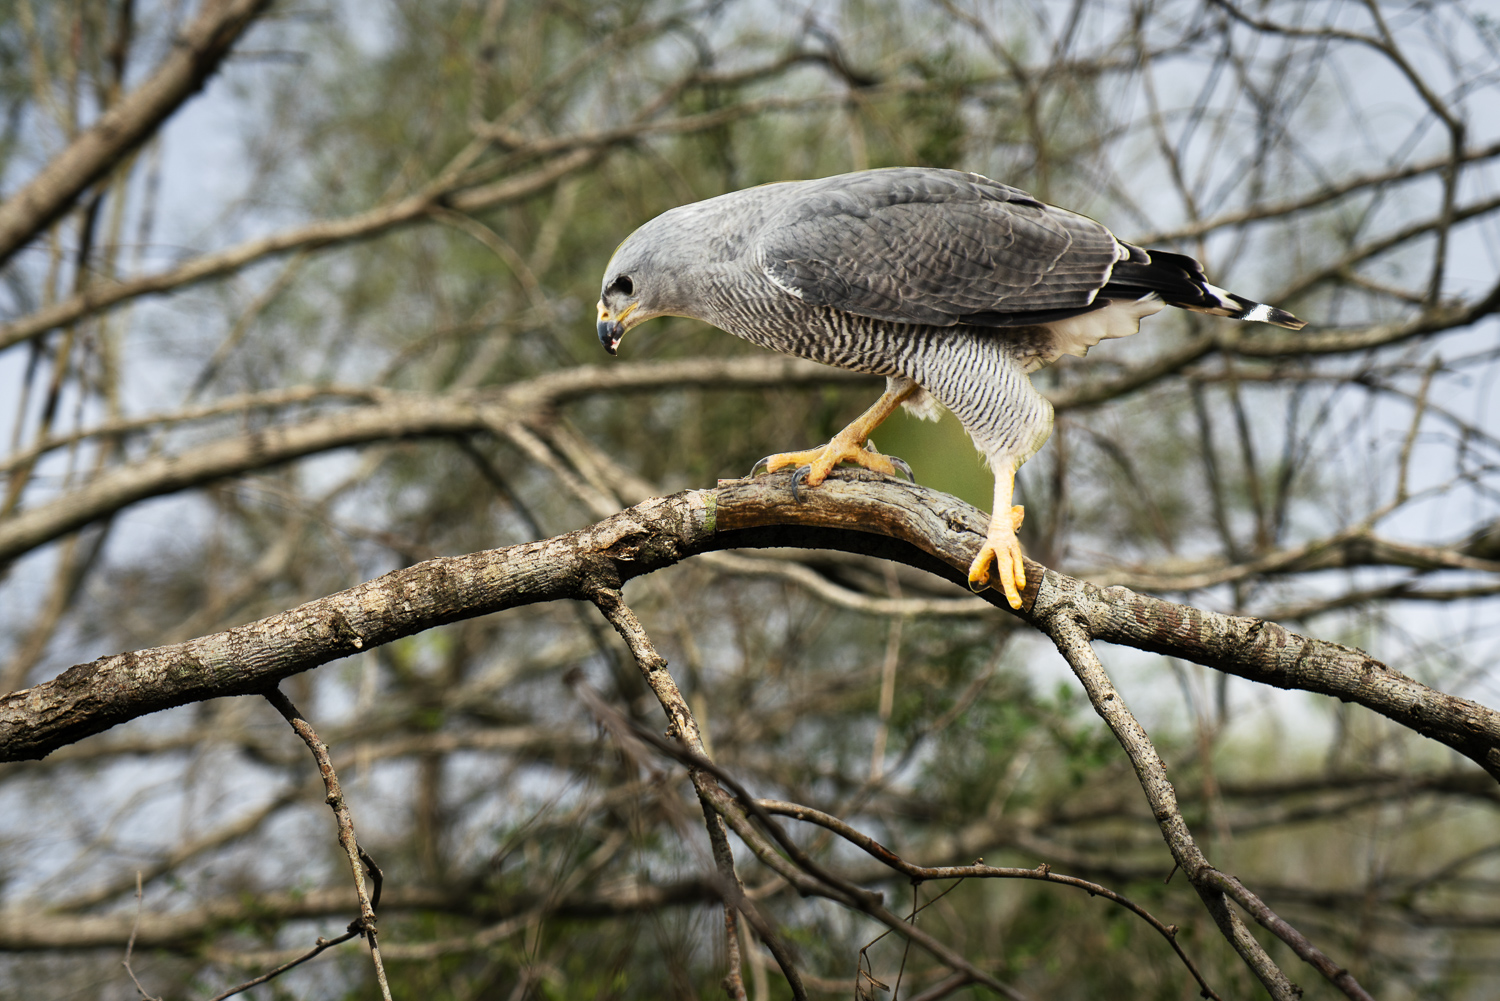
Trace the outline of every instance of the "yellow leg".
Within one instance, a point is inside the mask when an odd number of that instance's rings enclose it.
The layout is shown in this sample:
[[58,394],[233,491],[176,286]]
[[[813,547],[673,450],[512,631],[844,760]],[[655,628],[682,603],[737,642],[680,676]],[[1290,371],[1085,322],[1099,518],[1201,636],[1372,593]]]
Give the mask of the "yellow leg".
[[893,391],[889,389],[863,414],[840,432],[828,444],[816,449],[772,455],[757,464],[757,469],[772,472],[787,468],[811,467],[802,481],[808,486],[818,486],[840,462],[850,462],[887,475],[896,475],[896,469],[889,458],[865,448],[869,436],[906,399],[920,388],[912,382]]
[[997,584],[990,575],[990,563],[994,561],[998,574],[998,583],[1012,608],[1019,610],[1022,603],[1021,592],[1027,585],[1021,550],[1016,535],[1023,522],[1024,507],[1012,505],[1015,468],[1010,466],[997,471],[994,501],[987,537],[970,568],[968,576],[971,589],[978,591]]

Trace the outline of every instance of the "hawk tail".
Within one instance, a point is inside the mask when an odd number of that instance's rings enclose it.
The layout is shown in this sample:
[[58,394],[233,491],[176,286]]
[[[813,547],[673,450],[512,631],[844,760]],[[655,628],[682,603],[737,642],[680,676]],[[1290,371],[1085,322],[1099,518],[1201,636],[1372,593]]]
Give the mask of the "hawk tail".
[[1170,305],[1198,312],[1255,322],[1263,322],[1293,330],[1301,330],[1307,323],[1287,311],[1233,294],[1208,282],[1200,264],[1191,257],[1157,250],[1147,251],[1124,244],[1131,256],[1115,265],[1109,281],[1099,293],[1097,298],[1136,298],[1154,292]]
[[1214,288],[1234,303],[1237,308],[1229,309],[1207,308],[1186,304],[1184,308],[1246,321],[1267,323],[1292,330],[1300,330],[1306,326],[1306,322],[1287,311],[1265,304],[1256,302],[1231,293],[1225,293]]

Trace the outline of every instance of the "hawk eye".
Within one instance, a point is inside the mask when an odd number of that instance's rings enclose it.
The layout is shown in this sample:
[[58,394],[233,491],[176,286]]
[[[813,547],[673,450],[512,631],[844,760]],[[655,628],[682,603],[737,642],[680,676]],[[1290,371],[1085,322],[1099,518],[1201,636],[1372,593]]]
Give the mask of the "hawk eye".
[[625,275],[621,275],[609,286],[609,291],[618,293],[628,296],[633,293],[633,283],[630,277]]

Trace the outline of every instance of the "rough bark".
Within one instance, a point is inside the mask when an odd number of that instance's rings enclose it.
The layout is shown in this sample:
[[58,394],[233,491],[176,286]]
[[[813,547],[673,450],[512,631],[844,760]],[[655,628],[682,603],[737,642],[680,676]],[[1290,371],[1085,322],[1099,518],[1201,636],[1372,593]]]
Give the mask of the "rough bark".
[[[583,598],[704,552],[735,548],[792,547],[838,549],[894,559],[960,584],[985,531],[985,514],[949,495],[861,471],[837,471],[824,485],[792,500],[789,473],[737,481],[644,502],[587,528],[537,542],[421,563],[258,621],[187,642],[100,658],[71,668],[54,680],[0,697],[0,760],[28,760],[127,720],[166,708],[213,697],[258,692],[292,674],[442,624],[536,602]],[[1066,608],[1095,638],[1174,656],[1267,684],[1311,691],[1358,703],[1457,750],[1500,779],[1500,711],[1429,688],[1356,649],[1299,635],[1272,622],[1193,608],[1117,587],[1101,588],[1031,562],[1020,618],[1039,625]],[[987,591],[985,597],[1000,608],[1005,602]]]

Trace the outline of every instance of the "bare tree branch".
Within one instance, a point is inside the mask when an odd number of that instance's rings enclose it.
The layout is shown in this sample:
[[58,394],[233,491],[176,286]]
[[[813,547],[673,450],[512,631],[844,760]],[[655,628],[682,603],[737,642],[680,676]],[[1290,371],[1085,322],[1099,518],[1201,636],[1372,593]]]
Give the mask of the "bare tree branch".
[[46,542],[133,503],[330,450],[385,440],[425,436],[448,436],[494,431],[500,434],[543,416],[558,403],[599,392],[636,392],[682,384],[764,387],[870,378],[787,357],[767,356],[754,359],[728,359],[576,368],[545,375],[495,391],[437,396],[422,394],[382,394],[374,405],[258,430],[207,444],[182,454],[156,456],[101,474],[87,485],[0,522],[0,564]]
[[[865,913],[928,951],[939,961],[1012,1001],[1026,1001],[1024,995],[969,963],[962,956],[930,934],[886,909],[880,894],[866,890],[815,862],[772,818],[770,814],[731,775],[699,753],[678,746],[636,725],[629,729],[639,739],[688,766],[710,773],[732,792],[732,799],[716,786],[703,788],[703,793],[752,851],[775,871],[788,877],[800,890],[824,896]],[[753,816],[791,859],[784,859],[749,825],[748,816]],[[613,710],[596,700],[591,707],[598,716],[614,714],[620,727],[628,723]]]
[[760,800],[759,805],[768,813],[787,816],[824,827],[896,871],[915,881],[933,879],[995,878],[1033,880],[1058,884],[1084,890],[1092,896],[1101,896],[1125,908],[1144,920],[1168,942],[1199,985],[1201,997],[1216,999],[1221,997],[1209,987],[1196,967],[1183,951],[1176,937],[1177,927],[1166,925],[1145,909],[1107,887],[1075,877],[1054,873],[1046,863],[1034,869],[989,866],[977,863],[966,866],[925,867],[912,864],[876,841],[838,818],[806,806],[782,801]]
[[[180,644],[108,657],[69,669],[56,679],[0,698],[0,760],[26,760],[141,715],[204,698],[257,692],[291,674],[448,622],[542,601],[583,597],[697,554],[718,549],[780,546],[843,549],[896,559],[958,583],[984,532],[985,515],[952,497],[858,471],[839,471],[821,488],[794,502],[784,474],[650,500],[577,532],[520,546],[428,561],[245,626]],[[1279,687],[1303,689],[1355,701],[1456,750],[1500,777],[1500,712],[1433,690],[1355,649],[1305,637],[1263,620],[1191,608],[1114,587],[1099,588],[1032,563],[1020,617],[1034,623],[1047,622],[1063,608],[1081,616],[1093,638],[1164,653]]]
[[[214,74],[244,31],[270,5],[270,0],[209,0],[176,40],[165,60],[146,81],[108,110],[35,177],[0,205],[0,265],[68,209],[82,191],[114,168],[125,154],[142,143]],[[0,349],[9,343],[0,337]]]
[[312,948],[269,971],[213,996],[209,1001],[221,1001],[267,982],[312,959],[328,949],[338,945],[359,935],[359,931],[349,931],[330,939],[318,938]]
[[1081,681],[1096,711],[1105,720],[1129,756],[1174,860],[1186,872],[1220,930],[1276,1001],[1295,1001],[1303,991],[1290,982],[1229,906],[1224,895],[1207,887],[1200,873],[1210,868],[1178,810],[1175,791],[1166,777],[1165,767],[1142,727],[1131,714],[1093,654],[1088,634],[1066,611],[1060,611],[1046,623],[1058,647]]
[[[1200,237],[1221,229],[1253,222],[1283,220],[1292,215],[1320,207],[1354,193],[1447,170],[1454,161],[1450,153],[1385,170],[1354,174],[1304,195],[1252,206],[1176,227],[1135,235],[1134,241],[1142,244],[1169,242]],[[1500,143],[1492,143],[1485,146],[1464,151],[1460,158],[1461,163],[1476,163],[1500,156]]]

